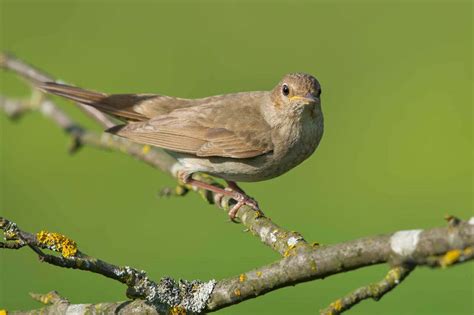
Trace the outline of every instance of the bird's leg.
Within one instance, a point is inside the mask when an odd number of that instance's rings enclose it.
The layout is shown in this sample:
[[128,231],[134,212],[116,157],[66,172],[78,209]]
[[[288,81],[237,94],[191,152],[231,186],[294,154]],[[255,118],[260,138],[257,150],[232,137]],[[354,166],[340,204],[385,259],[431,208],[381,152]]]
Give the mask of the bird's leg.
[[240,188],[236,182],[232,181],[230,181],[226,180],[227,185],[228,183],[228,188],[234,191],[236,191],[240,193],[245,194],[245,193],[242,188]]
[[225,189],[197,180],[192,178],[192,174],[181,173],[179,176],[180,180],[185,184],[210,191],[215,193],[219,195],[228,196],[238,202],[228,211],[229,217],[233,222],[235,218],[238,211],[243,205],[247,205],[251,207],[255,210],[261,212],[256,201],[250,197],[246,195],[244,191],[238,187],[236,183],[234,182],[227,181],[229,187]]

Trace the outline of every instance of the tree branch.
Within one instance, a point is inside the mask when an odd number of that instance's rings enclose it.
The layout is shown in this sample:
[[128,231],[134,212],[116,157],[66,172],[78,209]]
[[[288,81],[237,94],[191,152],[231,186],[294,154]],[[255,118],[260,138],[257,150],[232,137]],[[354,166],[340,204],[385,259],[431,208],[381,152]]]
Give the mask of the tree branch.
[[[280,288],[308,281],[325,278],[332,275],[376,264],[387,263],[396,265],[385,279],[378,284],[356,290],[347,297],[334,303],[329,307],[340,313],[366,298],[379,298],[392,289],[410,272],[413,266],[446,267],[454,264],[468,261],[474,259],[474,222],[460,222],[454,227],[435,228],[426,230],[401,231],[388,235],[380,235],[329,246],[323,246],[312,249],[307,248],[271,264],[216,282],[212,281],[206,282],[181,280],[178,286],[173,279],[165,277],[158,284],[148,279],[145,272],[128,267],[120,267],[88,256],[78,250],[74,255],[65,256],[58,242],[65,242],[66,237],[54,237],[55,242],[42,241],[41,237],[22,231],[13,223],[5,219],[0,219],[0,227],[4,232],[7,241],[22,241],[37,252],[41,261],[61,267],[85,270],[103,275],[127,285],[127,296],[142,299],[156,308],[158,312],[174,307],[184,307],[173,298],[157,294],[159,292],[189,291],[189,287],[202,286],[211,292],[205,302],[205,311],[209,312],[230,306]],[[61,257],[45,254],[39,248],[52,250],[63,253]],[[163,290],[162,287],[174,289]],[[184,283],[184,288],[179,287]]]

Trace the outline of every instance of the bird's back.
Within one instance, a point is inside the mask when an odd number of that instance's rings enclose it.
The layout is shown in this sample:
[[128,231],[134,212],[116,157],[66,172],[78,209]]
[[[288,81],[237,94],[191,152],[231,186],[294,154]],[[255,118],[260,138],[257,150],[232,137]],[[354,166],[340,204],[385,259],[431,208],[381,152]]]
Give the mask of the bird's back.
[[236,104],[248,104],[251,106],[258,106],[259,101],[263,95],[268,94],[268,92],[247,92],[219,95],[195,99],[191,99],[168,96],[156,94],[107,94],[83,89],[53,82],[49,82],[40,86],[40,89],[75,101],[87,105],[92,106],[106,113],[126,121],[144,121],[155,117],[169,114],[176,110],[197,106],[226,106],[230,111]]

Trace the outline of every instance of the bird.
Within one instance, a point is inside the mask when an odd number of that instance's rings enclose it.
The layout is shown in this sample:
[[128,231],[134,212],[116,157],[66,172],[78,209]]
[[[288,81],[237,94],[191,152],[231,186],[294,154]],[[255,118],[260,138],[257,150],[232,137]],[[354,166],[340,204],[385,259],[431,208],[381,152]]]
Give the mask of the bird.
[[[285,75],[271,91],[240,92],[193,99],[182,98],[155,94],[109,94],[87,90],[73,86],[52,82],[40,83],[39,89],[95,108],[124,122],[104,131],[138,143],[162,148],[179,162],[175,175],[184,184],[214,192],[220,196],[229,196],[235,202],[228,212],[229,218],[234,221],[239,209],[245,204],[257,211],[261,211],[257,201],[248,195],[238,186],[237,182],[257,182],[272,179],[285,173],[298,165],[313,154],[321,141],[324,129],[324,121],[321,106],[321,85],[314,76],[304,73],[291,73]],[[193,178],[193,174],[200,172],[223,179],[227,184],[227,188],[221,188]]]

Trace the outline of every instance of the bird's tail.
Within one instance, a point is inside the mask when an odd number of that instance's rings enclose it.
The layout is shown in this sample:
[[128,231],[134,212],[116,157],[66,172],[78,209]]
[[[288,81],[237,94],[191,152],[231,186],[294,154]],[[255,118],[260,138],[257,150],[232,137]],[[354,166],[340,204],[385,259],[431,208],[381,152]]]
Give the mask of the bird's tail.
[[49,93],[64,97],[71,100],[84,104],[96,107],[100,102],[108,97],[108,95],[103,93],[92,91],[87,90],[67,85],[51,82],[46,82],[39,85],[39,89]]
[[134,94],[110,95],[103,93],[87,90],[80,88],[53,82],[46,82],[40,84],[38,88],[46,92],[50,93],[72,100],[76,102],[94,107],[105,113],[127,121],[142,121],[148,118],[142,114],[135,111],[134,106],[141,100],[145,98]]

